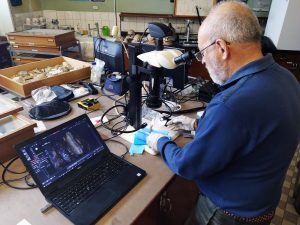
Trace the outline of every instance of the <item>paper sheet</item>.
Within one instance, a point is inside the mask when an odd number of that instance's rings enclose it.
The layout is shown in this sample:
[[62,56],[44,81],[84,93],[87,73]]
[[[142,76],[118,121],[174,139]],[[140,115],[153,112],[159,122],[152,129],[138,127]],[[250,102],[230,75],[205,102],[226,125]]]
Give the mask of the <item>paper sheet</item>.
[[25,219],[22,220],[18,223],[15,225],[32,225]]

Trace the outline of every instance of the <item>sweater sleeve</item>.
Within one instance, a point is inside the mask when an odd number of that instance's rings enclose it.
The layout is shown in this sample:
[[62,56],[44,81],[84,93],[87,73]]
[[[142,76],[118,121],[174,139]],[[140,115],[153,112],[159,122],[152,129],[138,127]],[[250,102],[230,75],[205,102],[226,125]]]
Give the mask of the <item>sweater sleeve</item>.
[[201,177],[207,177],[217,173],[227,166],[233,166],[234,160],[238,160],[239,157],[242,157],[243,153],[239,151],[246,144],[247,138],[247,132],[240,120],[232,111],[223,104],[216,104],[207,109],[204,117],[198,121],[198,127],[194,139],[182,148],[178,147],[175,143],[167,143],[168,139],[164,138],[159,139],[158,144],[158,148],[163,159],[171,170],[175,173],[188,179],[193,179]]

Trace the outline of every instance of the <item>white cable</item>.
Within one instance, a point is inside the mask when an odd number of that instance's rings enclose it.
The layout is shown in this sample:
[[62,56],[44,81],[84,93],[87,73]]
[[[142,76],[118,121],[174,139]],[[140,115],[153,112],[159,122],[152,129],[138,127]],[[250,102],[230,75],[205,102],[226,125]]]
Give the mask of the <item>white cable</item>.
[[125,53],[128,59],[129,59],[129,55],[126,47],[123,40],[120,38],[120,40],[124,48]]

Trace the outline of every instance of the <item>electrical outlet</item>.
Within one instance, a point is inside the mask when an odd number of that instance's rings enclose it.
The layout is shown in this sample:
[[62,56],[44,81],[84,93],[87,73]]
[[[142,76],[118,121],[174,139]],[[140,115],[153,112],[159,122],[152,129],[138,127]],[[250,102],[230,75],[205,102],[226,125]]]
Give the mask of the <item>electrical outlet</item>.
[[91,7],[93,8],[91,9],[98,10],[98,6],[95,5]]

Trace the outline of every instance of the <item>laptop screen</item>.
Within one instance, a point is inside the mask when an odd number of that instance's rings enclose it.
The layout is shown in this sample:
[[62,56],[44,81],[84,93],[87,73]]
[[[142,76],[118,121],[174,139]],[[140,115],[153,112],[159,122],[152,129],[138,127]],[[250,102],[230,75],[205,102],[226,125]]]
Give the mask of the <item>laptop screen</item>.
[[30,166],[36,177],[42,186],[46,187],[51,184],[70,171],[79,166],[92,157],[105,149],[105,146],[92,124],[87,116],[85,116],[80,119],[73,120],[65,125],[59,126],[60,129],[56,129],[52,132],[36,137],[21,147],[18,151],[23,157],[27,161],[27,165]]

